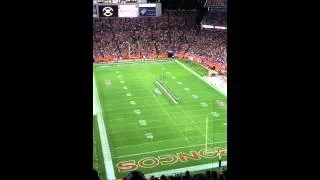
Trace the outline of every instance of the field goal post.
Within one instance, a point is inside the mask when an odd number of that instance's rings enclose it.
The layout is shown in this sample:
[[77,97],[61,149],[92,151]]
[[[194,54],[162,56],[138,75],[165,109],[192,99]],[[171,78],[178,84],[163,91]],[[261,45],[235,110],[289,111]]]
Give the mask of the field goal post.
[[[212,141],[212,147],[213,149],[217,148],[221,148],[225,143],[220,143],[216,140],[215,136],[216,128],[216,123],[219,122],[221,118],[221,111],[225,109],[226,111],[227,109],[227,97],[218,97],[220,98],[216,98],[212,99],[211,106],[211,110],[205,120],[205,134],[206,132],[205,139],[205,149],[207,152],[208,148],[208,144],[211,144]],[[210,129],[208,128],[212,128],[212,132],[214,133],[209,134]],[[208,143],[208,140],[210,140],[210,143]],[[225,121],[223,120],[221,120],[221,121]],[[211,120],[210,122],[208,121]]]

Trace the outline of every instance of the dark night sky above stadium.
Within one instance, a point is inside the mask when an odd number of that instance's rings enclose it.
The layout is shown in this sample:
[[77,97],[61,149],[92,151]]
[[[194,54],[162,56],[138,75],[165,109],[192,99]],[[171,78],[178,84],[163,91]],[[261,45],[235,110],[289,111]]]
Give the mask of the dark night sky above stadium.
[[161,0],[162,4],[163,4],[164,8],[175,9],[194,9],[198,7],[197,4],[198,4],[200,0]]

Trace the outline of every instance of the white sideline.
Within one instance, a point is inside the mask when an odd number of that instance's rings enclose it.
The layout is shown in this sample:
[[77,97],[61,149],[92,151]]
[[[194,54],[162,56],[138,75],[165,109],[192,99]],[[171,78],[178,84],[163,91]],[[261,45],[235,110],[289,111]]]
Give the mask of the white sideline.
[[219,92],[226,97],[227,97],[227,94],[226,93],[222,91],[218,88],[213,85],[210,84],[197,73],[195,72],[191,69],[177,60],[174,61],[191,73],[200,79],[211,87],[218,91]]
[[93,98],[95,99],[95,103],[97,112],[97,119],[100,137],[102,151],[105,168],[106,174],[107,179],[114,180],[116,179],[112,161],[109,145],[103,118],[100,103],[99,96],[97,90],[94,72],[93,74]]
[[[165,149],[154,151],[147,152],[134,154],[127,155],[114,157],[115,158],[119,158],[131,156],[146,154],[157,152],[167,151],[170,150],[179,149],[191,147],[195,147],[204,145],[206,144],[200,144],[196,145],[186,146],[174,148]],[[207,143],[210,144],[215,144],[224,143],[228,141],[219,141],[221,142]]]
[[155,60],[150,59],[152,60],[137,60],[139,61],[132,60],[128,59],[130,60],[121,60],[117,62],[113,61],[109,62],[95,63],[94,62],[94,66],[102,66],[106,64],[111,64],[109,65],[118,64],[126,64],[141,63],[152,63],[163,62],[172,63],[172,61],[168,60],[159,60],[159,59],[157,60],[153,59]]
[[96,109],[95,103],[96,105],[94,98],[93,99],[93,115],[96,115],[97,114]]
[[175,104],[179,104],[178,103],[170,94],[158,81],[155,81],[165,92]]

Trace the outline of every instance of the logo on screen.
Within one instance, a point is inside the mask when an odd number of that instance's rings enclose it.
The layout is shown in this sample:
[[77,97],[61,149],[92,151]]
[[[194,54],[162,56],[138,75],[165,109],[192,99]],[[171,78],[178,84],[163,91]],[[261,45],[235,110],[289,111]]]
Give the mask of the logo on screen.
[[104,16],[108,17],[113,15],[113,9],[110,7],[104,7],[102,10]]
[[118,7],[116,6],[98,6],[99,17],[117,17],[118,15]]
[[139,11],[140,16],[156,16],[156,8],[154,7],[141,7],[140,6]]
[[141,8],[140,11],[141,15],[143,15],[148,11],[147,8]]

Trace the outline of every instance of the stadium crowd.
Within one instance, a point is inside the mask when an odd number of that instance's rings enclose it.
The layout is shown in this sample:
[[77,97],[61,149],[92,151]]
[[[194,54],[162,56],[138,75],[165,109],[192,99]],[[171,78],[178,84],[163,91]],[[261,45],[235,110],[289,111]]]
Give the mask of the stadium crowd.
[[[161,17],[139,18],[93,18],[93,57],[96,62],[105,62],[124,59],[142,59],[167,58],[169,49],[174,52],[175,57],[194,60],[208,67],[216,66],[216,70],[222,73],[226,73],[227,65],[227,35],[225,30],[211,30],[201,29],[196,26],[196,21],[197,11],[190,11],[179,10],[177,11],[164,11]],[[161,176],[160,178],[149,177],[150,180],[154,180],[158,179],[165,180],[226,180],[226,169],[222,172],[212,171],[208,171],[204,174],[199,174],[191,175],[188,171],[182,175]],[[222,10],[217,12],[208,12],[201,23],[222,26],[226,25],[226,11]],[[145,176],[141,173],[129,173],[127,177],[121,178],[124,180],[129,180],[136,175]]]
[[[163,13],[161,17],[143,18],[94,18],[93,25],[93,57],[96,62],[104,62],[125,59],[140,59],[167,58],[169,49],[174,52],[175,57],[186,59],[191,59],[210,67],[215,66],[218,71],[226,72],[227,59],[226,52],[226,31],[222,30],[207,30],[196,27],[196,11],[177,10],[173,11],[168,10]],[[205,17],[204,22],[213,17],[222,18],[217,20],[213,20],[212,23],[217,23],[224,22],[226,13],[222,14]]]
[[122,178],[122,180],[165,180],[226,180],[227,172],[227,171],[225,168],[224,170],[220,172],[214,171],[206,171],[206,173],[200,173],[192,175],[189,171],[185,171],[187,172],[184,174],[179,174],[167,176],[163,175],[159,176],[161,177],[156,177],[152,176],[148,178],[145,177],[144,174],[138,171],[134,171],[129,173],[127,176]]

